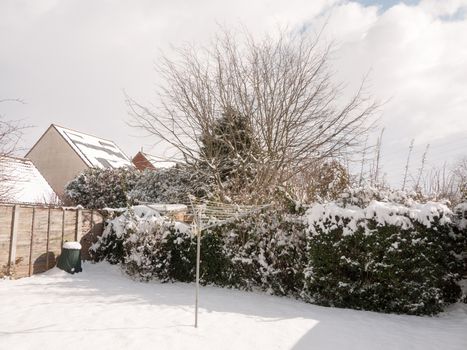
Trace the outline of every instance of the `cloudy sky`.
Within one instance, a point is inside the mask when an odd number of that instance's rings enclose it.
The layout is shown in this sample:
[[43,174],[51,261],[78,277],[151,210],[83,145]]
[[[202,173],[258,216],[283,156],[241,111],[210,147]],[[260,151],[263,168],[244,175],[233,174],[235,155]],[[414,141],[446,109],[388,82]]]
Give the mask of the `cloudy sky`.
[[413,171],[419,166],[418,161],[426,144],[431,144],[428,158],[431,165],[441,165],[467,154],[467,0],[362,0],[358,1],[340,0],[238,0],[234,1],[212,0],[189,1],[185,0],[160,1],[156,0],[0,0],[0,98],[21,98],[26,104],[0,104],[0,113],[11,119],[24,119],[35,127],[27,131],[23,142],[25,148],[30,147],[52,122],[57,124],[114,140],[131,156],[142,147],[156,154],[162,151],[151,147],[154,141],[143,137],[126,125],[129,117],[123,91],[142,102],[154,101],[158,77],[154,70],[160,51],[188,42],[200,44],[206,43],[220,24],[227,26],[244,26],[254,33],[265,33],[281,25],[304,30],[305,35],[320,27],[326,21],[325,39],[337,43],[333,62],[337,80],[355,85],[369,72],[369,88],[375,98],[385,101],[381,114],[380,127],[385,127],[382,161],[390,179],[396,183],[400,177],[411,139],[415,139]]

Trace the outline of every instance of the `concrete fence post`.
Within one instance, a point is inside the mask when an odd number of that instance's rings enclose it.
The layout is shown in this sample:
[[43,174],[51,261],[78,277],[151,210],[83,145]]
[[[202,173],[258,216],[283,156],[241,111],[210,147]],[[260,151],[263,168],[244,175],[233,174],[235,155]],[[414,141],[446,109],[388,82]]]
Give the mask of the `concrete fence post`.
[[64,242],[65,229],[65,225],[66,211],[64,207],[62,207],[62,225],[61,240],[61,244],[60,248],[62,252],[62,249]]
[[13,207],[12,220],[11,229],[10,244],[9,251],[8,270],[8,274],[11,274],[14,269],[16,258],[17,235],[18,230],[19,216],[19,207],[20,206],[16,205]]
[[49,206],[48,211],[47,230],[46,250],[46,266],[45,270],[46,272],[49,268],[49,251],[50,237],[50,233],[51,215],[51,209]]
[[28,275],[31,276],[32,274],[32,259],[33,251],[34,239],[34,235],[35,215],[35,207],[33,207],[32,210],[31,230],[30,241],[29,254]]

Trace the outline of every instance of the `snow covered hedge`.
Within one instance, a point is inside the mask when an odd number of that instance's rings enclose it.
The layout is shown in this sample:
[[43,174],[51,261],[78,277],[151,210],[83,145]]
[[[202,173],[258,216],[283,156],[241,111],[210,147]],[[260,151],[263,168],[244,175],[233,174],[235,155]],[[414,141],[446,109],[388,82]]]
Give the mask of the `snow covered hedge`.
[[[292,294],[298,296],[301,290],[300,283],[303,279],[303,271],[306,265],[304,252],[306,247],[304,226],[302,220],[292,222],[286,217],[272,211],[256,215],[248,220],[236,221],[226,225],[209,230],[203,231],[201,258],[201,283],[206,284],[213,284],[250,290],[254,287],[259,287],[272,293],[284,295]],[[127,273],[144,281],[155,277],[162,281],[184,281],[189,282],[194,280],[195,270],[196,239],[191,234],[190,226],[172,221],[145,207],[136,206],[122,215],[108,222],[103,234],[95,245],[91,247],[91,253],[96,260],[105,259],[112,263],[121,263]]]
[[[375,200],[373,195],[349,192],[341,202],[313,205],[300,215],[272,209],[204,232],[202,238],[201,283],[245,289],[260,289],[273,294],[293,296],[315,304],[388,312],[414,314],[434,314],[442,311],[444,306],[459,299],[460,289],[457,283],[464,264],[459,256],[465,244],[465,231],[454,230],[449,209],[441,203],[420,204],[406,197],[395,198],[404,205],[392,201],[394,197]],[[120,263],[129,275],[145,281],[154,278],[164,281],[193,281],[195,273],[195,239],[186,225],[170,221],[156,213],[137,207],[109,222],[101,239],[92,249],[97,260],[106,259],[113,263]]]
[[130,198],[137,202],[166,203],[186,203],[188,200],[187,194],[191,194],[199,198],[207,197],[210,191],[209,182],[205,177],[193,170],[189,170],[180,166],[165,169],[158,169],[157,171],[147,170],[141,173],[134,187],[129,193]]
[[197,173],[180,167],[174,167],[169,169],[147,170],[143,172],[133,169],[120,168],[114,169],[87,169],[66,185],[65,194],[69,203],[73,205],[81,205],[87,208],[99,209],[106,208],[121,208],[144,202],[161,203],[186,203],[188,193],[200,198],[207,197],[210,191],[209,180]]
[[127,206],[132,203],[127,193],[134,188],[139,175],[136,170],[123,168],[111,169],[96,169],[92,168],[86,170],[66,185],[64,193],[65,193],[66,201],[73,205],[81,205],[87,208],[94,209],[100,209],[108,207],[118,208]]
[[341,207],[333,203],[313,206],[306,214],[310,236],[308,243],[309,265],[305,271],[306,283],[304,294],[310,301],[317,304],[377,311],[413,314],[434,314],[440,312],[446,304],[455,302],[460,298],[461,290],[457,283],[464,264],[458,255],[462,252],[465,237],[453,231],[449,209],[444,205],[438,203],[414,204],[410,206],[403,206],[392,203],[372,201],[368,206],[361,208],[355,206]]

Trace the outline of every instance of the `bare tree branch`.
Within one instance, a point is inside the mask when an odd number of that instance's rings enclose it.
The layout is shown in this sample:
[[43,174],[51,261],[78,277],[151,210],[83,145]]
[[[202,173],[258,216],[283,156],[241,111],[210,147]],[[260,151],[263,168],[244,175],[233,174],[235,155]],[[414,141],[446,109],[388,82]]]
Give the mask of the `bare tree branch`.
[[[238,159],[238,179],[233,173],[228,180],[237,184],[239,193],[258,194],[292,179],[294,175],[314,166],[318,161],[343,158],[362,145],[369,129],[372,116],[377,112],[379,105],[365,93],[364,80],[351,99],[344,103],[341,86],[334,84],[329,65],[330,46],[322,43],[318,36],[314,39],[282,31],[277,35],[258,40],[246,32],[238,36],[224,30],[216,37],[211,45],[203,48],[185,47],[176,49],[177,59],[171,59],[165,55],[157,69],[163,81],[158,90],[158,102],[154,108],[150,108],[132,99],[127,99],[133,118],[131,124],[155,136],[158,142],[162,141],[179,152],[179,158],[200,171],[211,172],[220,188],[225,184],[219,173],[225,158],[218,146],[220,142],[228,148],[231,156]],[[220,119],[228,112],[246,120],[255,152],[247,157],[241,155],[240,149],[242,145],[228,132],[221,134],[215,128]],[[254,176],[247,182],[244,176],[247,167],[254,168]]]
[[[18,146],[24,131],[28,126],[25,125],[22,120],[10,120],[1,115],[0,116],[0,160],[2,160],[0,163],[0,201],[8,201],[14,194],[11,186],[16,180],[12,174],[8,165],[4,160],[6,156],[10,156],[19,150]],[[24,104],[24,101],[17,99],[0,99],[0,104],[9,102],[20,103]]]

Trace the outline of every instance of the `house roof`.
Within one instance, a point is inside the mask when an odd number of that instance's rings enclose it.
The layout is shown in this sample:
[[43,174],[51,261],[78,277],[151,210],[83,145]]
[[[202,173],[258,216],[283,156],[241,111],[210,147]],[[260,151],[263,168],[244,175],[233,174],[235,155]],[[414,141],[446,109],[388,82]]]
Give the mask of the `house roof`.
[[140,151],[141,154],[157,169],[166,168],[170,168],[176,165],[176,163],[172,161],[161,160],[161,158],[159,157],[154,156],[144,152]]
[[80,157],[89,167],[107,168],[132,167],[131,161],[119,147],[112,141],[97,137],[87,134],[53,124],[53,126]]
[[58,197],[45,179],[29,159],[4,156],[0,156],[0,192],[1,200],[16,203],[37,203],[56,204]]

